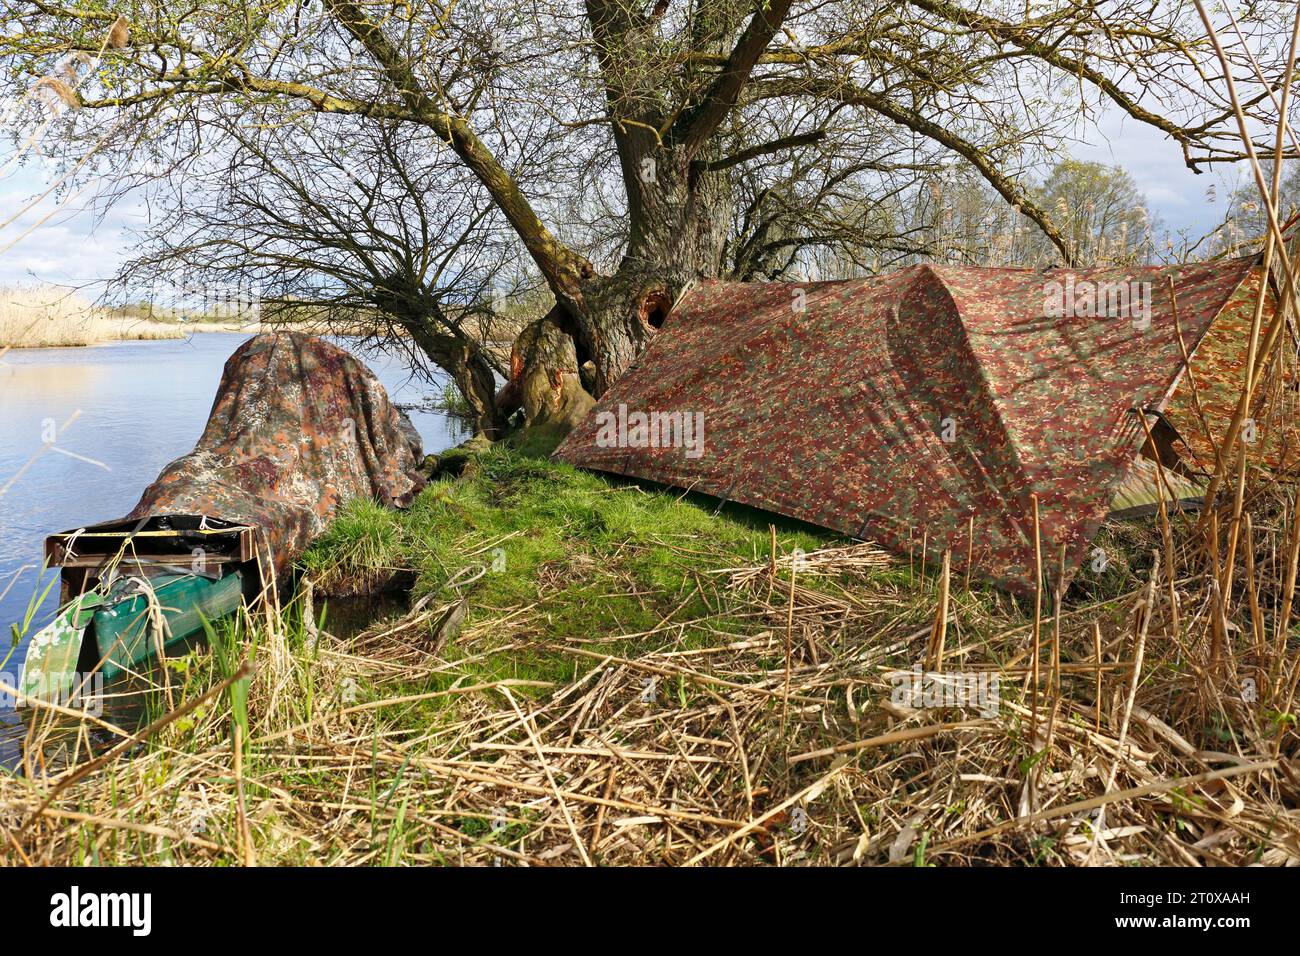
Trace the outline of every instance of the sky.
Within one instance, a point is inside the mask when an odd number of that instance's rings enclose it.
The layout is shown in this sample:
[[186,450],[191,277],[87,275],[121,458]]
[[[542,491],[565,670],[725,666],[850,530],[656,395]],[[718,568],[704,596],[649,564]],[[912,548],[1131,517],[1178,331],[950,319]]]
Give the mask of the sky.
[[[52,196],[0,230],[0,285],[47,283],[65,286],[89,286],[91,296],[96,295],[130,251],[132,239],[127,230],[128,225],[146,223],[144,209],[135,204],[124,204],[112,209],[101,223],[90,210],[86,195],[61,205]],[[44,177],[33,170],[23,169],[0,181],[0,224],[23,211],[44,188]],[[0,148],[0,166],[9,158]]]
[[[130,256],[133,239],[130,230],[147,224],[147,208],[141,201],[128,199],[109,210],[101,221],[89,210],[89,196],[83,195],[60,207],[52,196],[14,222],[0,226],[0,285],[43,283],[84,288],[88,297],[99,297],[121,262]],[[1222,166],[1198,176],[1185,168],[1180,147],[1158,130],[1110,110],[1061,155],[1123,167],[1132,175],[1152,210],[1173,234],[1183,229],[1195,237],[1209,231],[1222,220],[1226,200],[1236,183],[1236,172]],[[14,170],[0,178],[0,224],[5,223],[44,189],[41,169],[31,166]],[[0,170],[11,157],[8,144],[0,144]],[[1207,186],[1217,185],[1217,201],[1207,200]]]
[[[1073,144],[1070,151],[1075,158],[1124,168],[1132,176],[1151,209],[1172,234],[1184,230],[1196,238],[1217,227],[1225,215],[1227,199],[1239,184],[1243,170],[1218,164],[1197,175],[1186,167],[1181,147],[1163,132],[1112,109],[1106,111],[1095,128],[1086,132],[1081,143]],[[1213,183],[1216,187],[1214,201],[1207,198],[1207,190]]]

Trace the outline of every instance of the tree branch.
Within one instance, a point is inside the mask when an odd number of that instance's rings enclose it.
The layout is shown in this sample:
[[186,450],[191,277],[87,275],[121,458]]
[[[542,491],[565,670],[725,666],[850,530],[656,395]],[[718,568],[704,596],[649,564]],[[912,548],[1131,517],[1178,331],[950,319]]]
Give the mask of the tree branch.
[[[1217,121],[1212,120],[1195,130],[1186,129],[1167,119],[1144,108],[1109,78],[1080,60],[1059,52],[1057,45],[1038,41],[1019,25],[1002,21],[956,6],[944,0],[906,0],[909,4],[957,25],[982,32],[993,39],[1008,43],[1050,65],[1089,82],[1129,115],[1168,134],[1187,149],[1198,132],[1202,132]],[[1187,154],[1189,166],[1195,170],[1195,164]],[[1220,119],[1232,114],[1228,110]]]
[[688,158],[693,157],[715,132],[734,106],[753,69],[777,30],[782,26],[793,0],[759,0],[763,5],[753,16],[738,41],[721,72],[713,81],[700,103],[678,118],[669,134],[668,139],[683,146]]
[[[926,118],[914,110],[883,96],[858,87],[826,81],[815,86],[815,92],[825,98],[867,108],[941,145],[965,158],[1008,203],[1016,207],[1037,224],[1044,234],[1061,253],[1066,265],[1074,265],[1075,256],[1069,245],[1046,212],[1040,207],[977,146],[954,132]],[[810,92],[806,83],[799,88],[800,93]]]
[[414,118],[438,134],[482,183],[521,239],[556,294],[573,297],[579,294],[579,280],[592,269],[586,259],[558,241],[537,215],[514,178],[499,162],[462,116],[442,111],[424,91],[409,63],[378,26],[367,18],[352,0],[326,0],[331,11],[342,26],[357,40],[378,63]]
[[708,163],[704,167],[710,171],[718,171],[727,169],[763,155],[788,149],[814,144],[824,139],[827,134],[823,129],[807,133],[788,136],[746,149],[729,157]]

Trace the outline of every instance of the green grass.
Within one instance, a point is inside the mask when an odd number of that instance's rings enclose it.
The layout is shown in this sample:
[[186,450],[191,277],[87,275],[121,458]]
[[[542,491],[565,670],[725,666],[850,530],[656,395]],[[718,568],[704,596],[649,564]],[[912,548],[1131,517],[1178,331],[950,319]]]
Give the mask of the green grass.
[[367,593],[391,574],[393,570],[404,566],[403,529],[397,513],[370,499],[357,499],[341,512],[314,544],[301,561],[302,566],[323,590],[335,593]]
[[458,388],[452,383],[448,382],[444,384],[440,395],[431,403],[431,407],[446,414],[463,418],[473,418],[473,410]]
[[[780,555],[799,548],[809,552],[847,542],[842,536],[803,523],[711,498],[582,471],[546,458],[556,442],[552,434],[528,434],[472,455],[477,466],[461,477],[432,482],[407,512],[392,512],[365,501],[349,505],[303,561],[321,575],[363,579],[376,566],[408,568],[416,574],[412,600],[428,595],[445,602],[460,593],[470,601],[466,628],[484,630],[470,645],[443,649],[452,666],[433,676],[385,686],[384,695],[412,694],[508,679],[562,683],[577,679],[601,661],[564,652],[561,648],[580,648],[622,657],[723,643],[754,633],[754,622],[739,615],[746,602],[726,589],[724,576],[709,572],[766,562],[770,549],[770,525],[776,525]],[[1109,555],[1105,568],[1096,572],[1085,562],[1074,591],[1085,603],[1115,599],[1133,590],[1152,532],[1148,522],[1110,524],[1097,543]],[[926,568],[926,587],[917,588],[920,570],[904,560],[844,584],[902,598],[892,611],[899,626],[923,627],[931,615],[937,568]],[[953,606],[954,632],[978,640],[992,621],[1022,620],[1030,605],[979,585]],[[401,720],[416,718],[436,727],[451,698],[402,706]],[[521,608],[529,623],[498,630],[492,623]]]
[[[516,630],[480,640],[461,654],[474,660],[427,683],[404,687],[409,692],[437,689],[454,683],[517,679],[559,682],[575,678],[575,657],[538,645],[592,642],[603,653],[632,656],[672,643],[689,648],[746,633],[746,622],[730,615],[733,600],[711,569],[748,565],[766,560],[770,549],[769,524],[776,523],[779,551],[814,550],[844,540],[837,535],[751,509],[669,489],[649,490],[626,481],[583,472],[544,458],[554,441],[534,436],[521,447],[496,446],[477,456],[478,469],[464,479],[447,478],[431,483],[407,512],[391,512],[364,501],[351,503],[306,554],[302,564],[322,578],[340,581],[367,576],[377,565],[406,567],[417,573],[412,600],[434,593],[440,601],[462,592],[471,604],[465,628],[495,620],[515,609],[528,608],[527,647],[492,653],[492,644],[504,645],[521,636]],[[683,625],[642,637],[666,623]],[[707,626],[690,626],[707,618]]]

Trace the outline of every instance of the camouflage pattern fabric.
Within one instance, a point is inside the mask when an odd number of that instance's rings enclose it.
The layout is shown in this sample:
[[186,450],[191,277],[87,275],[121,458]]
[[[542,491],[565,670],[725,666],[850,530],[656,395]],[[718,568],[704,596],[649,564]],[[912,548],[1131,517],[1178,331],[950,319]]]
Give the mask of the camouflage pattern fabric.
[[[1257,267],[1232,296],[1192,354],[1189,367],[1170,400],[1165,412],[1182,437],[1180,452],[1190,471],[1207,474],[1215,470],[1219,448],[1238,406],[1244,385],[1251,336],[1263,272]],[[1300,428],[1300,395],[1296,390],[1294,351],[1281,350],[1283,361],[1274,360],[1264,369],[1253,414],[1251,462],[1275,472],[1295,472],[1300,464]],[[1273,288],[1265,289],[1265,301],[1260,323],[1261,340],[1277,305]]]
[[[1024,594],[1034,589],[1033,495],[1038,499],[1042,566],[1057,569],[1065,546],[1067,580],[1079,563],[1144,440],[1137,409],[1163,409],[1183,367],[1167,282],[1172,276],[1183,338],[1191,352],[1251,269],[1250,259],[1182,267],[1077,272],[918,266],[868,279],[796,284],[705,282],[686,296],[636,363],[557,450],[556,457],[576,465],[695,490],[803,520],[932,559],[951,548],[954,567],[964,568],[969,547],[975,575]],[[1127,310],[1114,308],[1116,297],[1088,300],[1087,288],[1132,291]],[[1145,320],[1132,301],[1146,295]]]
[[399,508],[409,504],[424,484],[417,469],[422,458],[419,437],[391,403],[383,386],[366,366],[341,348],[305,333],[261,334],[242,344],[226,362],[215,403],[202,436],[194,450],[166,467],[125,520],[177,514],[201,515],[254,526],[260,530],[259,559],[265,581],[284,572],[345,501],[366,496]]

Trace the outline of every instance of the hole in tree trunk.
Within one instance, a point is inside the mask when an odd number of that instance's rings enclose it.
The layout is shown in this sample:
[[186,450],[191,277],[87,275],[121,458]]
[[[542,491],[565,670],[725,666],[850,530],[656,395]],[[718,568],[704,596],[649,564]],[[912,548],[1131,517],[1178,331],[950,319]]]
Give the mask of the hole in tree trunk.
[[594,361],[594,356],[590,349],[586,346],[580,337],[574,335],[573,339],[577,364],[580,369],[589,362]]
[[596,395],[596,369],[593,353],[586,346],[579,337],[575,336],[574,343],[580,383],[583,388],[592,395]]
[[671,310],[672,304],[666,292],[659,290],[655,290],[648,293],[641,301],[639,308],[639,314],[642,321],[647,327],[656,330],[660,329]]

